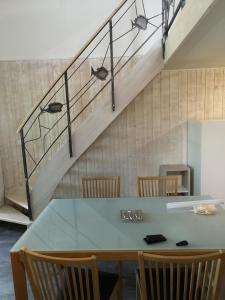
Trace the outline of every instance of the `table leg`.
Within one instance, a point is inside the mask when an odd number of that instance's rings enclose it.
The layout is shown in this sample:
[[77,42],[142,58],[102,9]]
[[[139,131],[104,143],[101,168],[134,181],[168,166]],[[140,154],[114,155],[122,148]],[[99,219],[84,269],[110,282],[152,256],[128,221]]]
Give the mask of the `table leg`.
[[27,290],[26,277],[25,270],[23,265],[20,260],[20,257],[19,252],[15,252],[11,253],[11,260],[13,279],[14,287],[15,299],[18,300],[27,300],[28,298]]

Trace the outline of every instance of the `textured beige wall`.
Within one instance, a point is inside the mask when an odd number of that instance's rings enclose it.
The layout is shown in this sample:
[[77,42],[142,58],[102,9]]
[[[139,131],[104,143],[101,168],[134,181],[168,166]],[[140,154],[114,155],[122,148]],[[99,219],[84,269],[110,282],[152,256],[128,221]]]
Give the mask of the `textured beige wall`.
[[[191,119],[218,119],[225,118],[225,101],[224,97],[225,83],[224,68],[217,69],[207,69],[172,71],[164,71],[156,78],[146,88],[135,100],[102,135],[62,180],[55,193],[57,197],[74,197],[80,195],[80,178],[85,175],[116,174],[121,175],[121,195],[136,195],[136,175],[157,174],[159,165],[163,163],[177,163],[186,162],[186,120]],[[64,60],[43,61],[0,62],[0,106],[1,110],[0,121],[0,155],[2,162],[4,181],[6,189],[23,182],[23,172],[19,137],[16,133],[17,127],[36,101],[40,98],[68,62]]]
[[19,184],[23,181],[23,171],[21,151],[20,138],[16,131],[22,121],[33,106],[43,95],[49,87],[49,86],[62,71],[68,62],[67,60],[44,60],[40,61],[29,61],[7,62],[0,62],[0,141],[0,157],[2,161],[2,165],[5,187],[7,189]]
[[[6,190],[14,187],[23,182],[23,167],[20,140],[20,136],[16,132],[18,127],[31,110],[38,100],[39,101],[54,81],[63,71],[70,61],[68,60],[35,60],[37,61],[0,62],[0,106],[1,110],[0,127],[0,136],[1,140],[0,149],[0,157],[2,160],[2,164],[5,186]],[[99,65],[99,59],[88,59],[80,68],[78,72],[69,80],[69,87],[70,97],[77,93],[83,85],[84,81],[90,78],[91,65],[95,68]],[[97,81],[89,91],[83,96],[78,101],[71,110],[71,120],[75,117],[90,100],[105,82],[101,81]],[[43,139],[31,143],[27,143],[26,147],[38,163],[38,161],[43,154]],[[81,121],[87,116],[108,92],[109,88],[104,90],[78,118],[74,126],[78,126]],[[66,115],[60,122],[51,132],[46,139],[46,149],[61,130],[65,127]],[[51,159],[51,155],[56,151],[67,136],[67,131],[50,150],[43,161],[41,162],[40,167],[44,165],[46,160]],[[43,114],[41,118],[42,124],[50,128],[56,120],[56,115]],[[39,128],[36,121],[26,140],[38,138],[39,134]],[[61,102],[65,102],[65,91],[62,87],[53,100]],[[55,86],[55,88],[49,97],[49,99],[64,82],[63,77]],[[34,165],[31,159],[27,156],[28,171],[32,171]],[[79,59],[72,67],[69,73],[76,69],[81,62]],[[33,121],[33,118],[26,124],[25,133]],[[107,58],[104,64],[108,64]],[[43,132],[42,138],[45,132]]]
[[220,119],[225,118],[225,68],[219,69],[207,69],[172,71],[164,71],[153,80],[144,90],[111,125],[69,171],[62,179],[55,192],[55,197],[76,197],[80,195],[80,181],[82,176],[89,175],[117,175],[121,176],[121,196],[134,196],[137,194],[136,181],[136,176],[141,175],[154,175],[158,174],[159,164],[172,163],[186,163],[187,157],[187,120]]
[[3,175],[2,171],[1,158],[0,160],[0,206],[2,206],[4,202],[4,186]]

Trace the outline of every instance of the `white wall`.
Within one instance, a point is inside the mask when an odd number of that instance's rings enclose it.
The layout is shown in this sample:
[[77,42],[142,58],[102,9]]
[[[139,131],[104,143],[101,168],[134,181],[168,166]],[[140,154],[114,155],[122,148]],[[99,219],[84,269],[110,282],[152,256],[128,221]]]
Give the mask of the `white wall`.
[[61,58],[72,57],[77,50],[107,17],[118,4],[120,0],[109,0],[105,1],[99,0],[85,0],[81,1],[77,0],[22,0],[18,1],[12,0],[0,0],[0,35],[1,39],[0,56],[0,60],[11,60],[49,58]]
[[[81,1],[77,0],[22,0],[18,1],[12,0],[0,0],[0,36],[1,40],[0,55],[0,60],[46,59],[51,58],[68,58],[73,57],[90,37],[119,4],[122,0],[85,0]],[[150,9],[148,10],[150,15],[160,12],[161,1],[145,0],[146,4]],[[129,26],[131,25],[129,17]]]
[[225,199],[225,138],[224,140],[225,132],[225,120],[206,120],[204,121],[191,121],[189,125],[189,129],[190,129],[188,133],[189,137],[188,142],[188,164],[193,167],[194,175],[194,195],[209,195],[217,199]]
[[201,193],[205,195],[205,194],[210,195],[218,199],[225,199],[225,138],[224,140],[225,132],[225,121],[207,121],[202,123],[202,154],[201,163],[202,167],[201,182]]

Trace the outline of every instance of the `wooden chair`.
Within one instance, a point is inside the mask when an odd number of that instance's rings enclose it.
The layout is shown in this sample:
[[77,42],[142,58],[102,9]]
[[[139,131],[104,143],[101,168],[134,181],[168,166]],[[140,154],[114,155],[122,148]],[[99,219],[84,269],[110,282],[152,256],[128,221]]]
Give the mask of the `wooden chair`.
[[108,177],[83,177],[82,180],[82,187],[83,197],[86,198],[110,198],[119,197],[120,195],[120,177],[118,176],[112,177],[114,176],[110,176]]
[[168,256],[151,254],[139,252],[138,256],[139,262],[139,269],[137,275],[137,282],[140,289],[141,300],[145,300],[149,299],[154,300],[184,300],[218,300],[221,284],[223,278],[225,266],[225,254],[221,250],[213,253],[201,254],[195,254],[183,255],[182,252]]
[[98,272],[95,256],[84,258],[65,258],[42,255],[24,248],[20,250],[21,259],[27,272],[31,285],[34,297],[35,300],[107,300],[115,299],[118,291],[118,275],[104,272]]
[[146,197],[167,196],[175,196],[177,195],[178,183],[177,176],[150,176],[146,177],[139,177],[137,178],[138,184],[138,193],[139,197]]

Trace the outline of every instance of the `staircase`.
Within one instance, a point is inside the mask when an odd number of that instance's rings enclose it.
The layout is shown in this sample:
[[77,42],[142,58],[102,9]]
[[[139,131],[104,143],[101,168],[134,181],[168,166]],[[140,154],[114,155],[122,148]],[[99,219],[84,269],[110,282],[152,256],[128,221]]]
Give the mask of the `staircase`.
[[[162,10],[152,16],[151,8],[147,6],[147,0],[124,0],[96,32],[76,56],[43,97],[35,106],[22,123],[18,130],[20,134],[25,177],[25,189],[20,187],[10,191],[6,195],[6,205],[0,209],[0,220],[28,225],[31,219],[35,219],[48,204],[57,185],[66,172],[128,105],[164,67],[163,54],[165,41],[172,23],[179,11],[185,5],[183,0],[177,4],[173,1],[162,0]],[[163,48],[162,45],[162,31],[163,33]]]
[[20,224],[22,225],[29,226],[31,222],[29,216],[28,209],[28,205],[26,193],[24,188],[23,187],[20,187],[13,189],[6,193],[5,194],[5,204],[4,206],[0,208],[0,220],[3,221],[7,222]]

